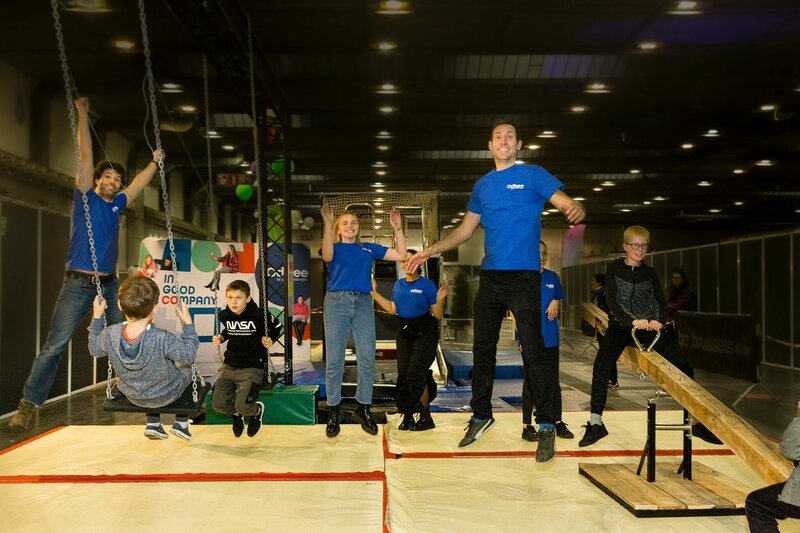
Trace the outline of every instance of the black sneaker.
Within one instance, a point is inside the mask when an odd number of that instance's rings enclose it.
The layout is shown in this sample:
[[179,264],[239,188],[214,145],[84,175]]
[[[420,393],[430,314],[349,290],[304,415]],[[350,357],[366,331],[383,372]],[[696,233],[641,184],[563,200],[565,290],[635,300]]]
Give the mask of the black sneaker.
[[232,414],[232,430],[235,437],[241,437],[244,430],[244,417],[238,413]]
[[531,442],[535,442],[539,440],[539,435],[535,427],[529,424],[530,425],[526,425],[522,431],[522,436],[521,434],[522,439]]
[[247,433],[248,437],[252,437],[256,436],[259,432],[262,426],[262,417],[264,410],[264,404],[259,401],[256,402],[257,408],[257,412],[253,415],[250,418],[247,429]]
[[330,438],[336,437],[340,433],[339,414],[339,406],[329,406],[329,416],[328,421],[326,425],[326,436]]
[[172,427],[170,431],[172,434],[184,440],[191,440],[192,436],[190,432],[188,422],[185,428],[181,423],[175,422]]
[[555,441],[555,428],[548,426],[546,426],[538,432],[539,437],[535,460],[537,463],[544,464],[551,462],[554,458],[556,454]]
[[495,425],[495,419],[491,418],[482,420],[477,420],[471,417],[468,422],[465,435],[461,440],[458,445],[459,448],[465,448],[473,444]]
[[704,425],[698,422],[692,425],[692,436],[697,437],[706,442],[717,445],[722,445],[723,443],[719,438]]
[[559,438],[568,439],[573,439],[574,435],[568,428],[567,424],[562,421],[560,422],[556,422],[555,427],[556,434]]
[[355,421],[359,423],[364,431],[371,435],[377,435],[378,431],[377,425],[372,418],[370,411],[370,406],[367,404],[363,404],[359,403],[357,408],[352,412],[351,418]]
[[604,424],[592,424],[587,421],[585,434],[579,442],[579,447],[585,447],[593,444],[602,438],[608,435],[608,432]]
[[429,413],[421,412],[419,418],[419,419],[410,426],[410,431],[424,431],[436,428],[435,427],[435,424],[433,419]]
[[403,419],[401,423],[398,427],[399,430],[404,431],[410,430],[415,423],[414,416],[413,418],[414,412],[408,412],[403,415]]
[[152,425],[148,424],[145,429],[144,434],[148,439],[155,440],[163,440],[168,438],[168,435],[164,428],[162,424],[159,423],[158,425]]

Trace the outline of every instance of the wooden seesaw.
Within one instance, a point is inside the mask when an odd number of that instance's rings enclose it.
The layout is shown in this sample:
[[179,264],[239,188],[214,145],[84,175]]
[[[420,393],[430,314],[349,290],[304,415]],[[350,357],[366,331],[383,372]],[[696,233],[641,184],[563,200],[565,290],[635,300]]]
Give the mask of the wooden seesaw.
[[[691,464],[691,428],[688,413],[710,430],[769,485],[785,481],[794,468],[780,452],[776,444],[769,441],[711,394],[656,352],[649,351],[651,347],[627,347],[622,354],[623,361],[641,375],[647,375],[666,392],[658,392],[648,402],[648,439],[638,469],[634,465],[580,463],[578,472],[637,517],[690,516],[702,516],[743,514],[745,498],[750,489],[732,479],[701,464]],[[674,472],[666,465],[655,465],[655,429],[680,430],[684,432],[684,457],[678,471]],[[684,408],[684,424],[655,424],[655,402],[668,394]],[[608,315],[592,303],[580,303],[581,316],[601,334],[608,329]],[[646,476],[640,475],[646,455],[648,464]]]

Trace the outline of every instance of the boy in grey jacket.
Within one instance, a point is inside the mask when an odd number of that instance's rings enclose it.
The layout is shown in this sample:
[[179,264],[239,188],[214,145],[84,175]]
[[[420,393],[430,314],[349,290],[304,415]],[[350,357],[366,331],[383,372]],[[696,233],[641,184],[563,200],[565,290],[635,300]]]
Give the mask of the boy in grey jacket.
[[[155,314],[160,291],[155,282],[148,278],[136,276],[127,279],[120,285],[118,303],[127,321],[103,328],[102,316],[107,304],[100,296],[96,297],[93,306],[93,318],[89,328],[89,351],[94,358],[109,357],[118,377],[117,388],[132,403],[145,409],[163,407],[176,401],[190,387],[192,379],[190,365],[194,362],[199,345],[199,341],[188,309],[182,301],[176,307],[176,313],[183,325],[183,331],[180,337],[171,332],[156,327],[151,323]],[[161,423],[159,414],[148,413],[145,436],[151,439],[166,439],[168,436]],[[172,434],[186,440],[191,440],[187,416],[178,416],[171,430]]]

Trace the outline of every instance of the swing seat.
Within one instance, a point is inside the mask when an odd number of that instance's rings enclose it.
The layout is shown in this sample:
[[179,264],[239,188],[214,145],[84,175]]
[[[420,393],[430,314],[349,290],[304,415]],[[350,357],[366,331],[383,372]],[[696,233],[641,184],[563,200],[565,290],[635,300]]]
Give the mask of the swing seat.
[[206,396],[211,388],[211,384],[207,382],[201,386],[199,383],[197,389],[198,399],[195,403],[192,398],[192,389],[191,385],[187,387],[183,394],[174,402],[165,406],[155,408],[149,407],[142,407],[134,404],[118,390],[115,390],[117,396],[113,399],[106,399],[103,404],[104,411],[119,412],[152,413],[159,414],[170,414],[186,416],[196,416],[202,411]]

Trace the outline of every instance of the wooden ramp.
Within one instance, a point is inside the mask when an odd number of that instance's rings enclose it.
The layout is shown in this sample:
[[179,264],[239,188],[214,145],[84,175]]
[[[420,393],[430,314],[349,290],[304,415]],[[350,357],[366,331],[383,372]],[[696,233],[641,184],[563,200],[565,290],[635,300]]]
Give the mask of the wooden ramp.
[[[692,480],[684,479],[667,469],[657,467],[656,481],[652,483],[636,475],[635,471],[624,465],[579,464],[579,472],[636,516],[681,516],[741,514],[747,492],[745,488],[739,487],[725,476],[699,464],[693,465]],[[777,446],[765,438],[730,409],[655,351],[645,351],[635,347],[626,347],[622,358],[635,370],[649,376],[696,419],[709,429],[769,485],[785,481],[793,470],[791,463],[781,454]],[[608,315],[589,302],[580,304],[582,318],[603,334],[608,328]]]

